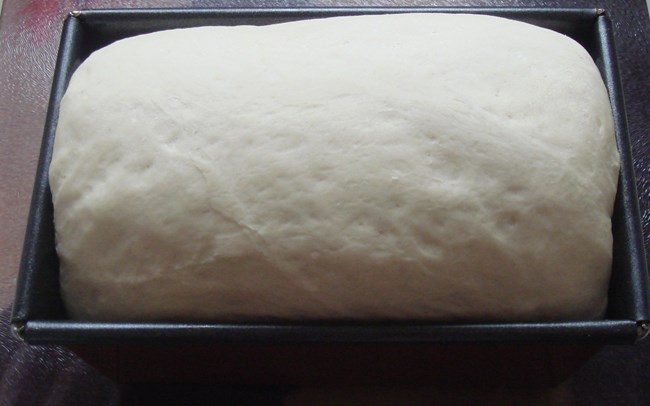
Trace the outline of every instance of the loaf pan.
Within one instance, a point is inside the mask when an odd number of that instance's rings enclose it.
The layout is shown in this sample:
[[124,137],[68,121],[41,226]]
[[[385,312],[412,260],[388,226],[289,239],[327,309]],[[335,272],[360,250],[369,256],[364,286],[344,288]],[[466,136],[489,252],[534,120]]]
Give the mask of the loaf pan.
[[[309,344],[322,343],[367,344],[533,343],[631,344],[647,335],[649,315],[647,273],[637,195],[611,23],[605,10],[593,9],[457,9],[425,8],[346,8],[342,9],[272,9],[102,10],[73,11],[65,20],[54,77],[28,222],[12,317],[13,331],[18,338],[33,344],[151,344],[190,343]],[[614,114],[617,140],[622,162],[613,218],[614,258],[607,313],[604,320],[565,322],[453,324],[439,323],[269,323],[265,324],[96,322],[70,320],[66,315],[59,290],[59,267],[55,246],[52,199],[48,183],[48,168],[51,157],[60,101],[73,71],[90,53],[119,39],[165,29],[212,25],[263,25],[297,20],[349,15],[415,12],[477,13],[504,17],[545,27],[572,37],[585,47],[598,65],[608,90]]]

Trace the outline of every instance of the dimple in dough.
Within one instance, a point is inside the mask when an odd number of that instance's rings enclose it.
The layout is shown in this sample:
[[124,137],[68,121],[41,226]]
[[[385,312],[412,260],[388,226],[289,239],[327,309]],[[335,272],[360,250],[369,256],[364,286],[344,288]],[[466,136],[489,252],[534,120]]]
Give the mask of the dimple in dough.
[[265,26],[207,27],[159,32],[119,41],[92,54],[75,72],[61,106],[50,172],[63,299],[71,318],[107,320],[300,320],[333,319],[511,320],[592,319],[604,315],[612,254],[611,221],[619,164],[607,91],[588,53],[574,41],[555,32],[507,19],[474,15],[406,14],[333,18]]

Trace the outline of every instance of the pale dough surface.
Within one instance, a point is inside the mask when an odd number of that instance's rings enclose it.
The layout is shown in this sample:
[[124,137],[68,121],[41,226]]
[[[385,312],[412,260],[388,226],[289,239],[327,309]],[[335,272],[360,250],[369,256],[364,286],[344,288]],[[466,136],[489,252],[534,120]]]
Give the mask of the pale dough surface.
[[72,318],[118,320],[426,319],[435,320],[514,320],[583,319],[601,317],[606,305],[612,250],[611,220],[619,163],[607,91],[589,54],[569,37],[522,23],[486,16],[413,14],[322,19],[261,27],[212,27],[160,32],[119,41],[92,54],[76,71],[62,103],[50,173],[63,298]]

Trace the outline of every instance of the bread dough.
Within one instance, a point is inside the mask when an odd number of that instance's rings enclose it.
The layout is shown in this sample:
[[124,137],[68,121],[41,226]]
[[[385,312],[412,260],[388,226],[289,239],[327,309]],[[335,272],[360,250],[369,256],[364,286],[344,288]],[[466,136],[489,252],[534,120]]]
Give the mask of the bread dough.
[[265,26],[207,27],[159,32],[119,41],[94,53],[77,69],[63,98],[50,171],[63,299],[72,318],[103,320],[299,320],[332,319],[516,320],[589,319],[604,315],[612,253],[611,221],[619,164],[607,91],[589,54],[573,40],[555,32],[507,19],[474,15],[406,14],[333,18]]

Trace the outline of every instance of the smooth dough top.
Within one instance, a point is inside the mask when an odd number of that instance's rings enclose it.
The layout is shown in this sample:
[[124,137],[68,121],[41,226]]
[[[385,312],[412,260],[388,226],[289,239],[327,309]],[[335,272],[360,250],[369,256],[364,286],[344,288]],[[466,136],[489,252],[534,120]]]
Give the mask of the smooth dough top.
[[506,19],[478,15],[403,14],[322,19],[266,26],[206,27],[158,32],[119,41],[94,53],[77,69],[63,98],[50,171],[63,298],[71,318],[105,320],[267,320],[362,319],[501,320],[593,319],[604,315],[612,254],[611,219],[619,166],[608,94],[594,62],[580,45],[559,33]]

